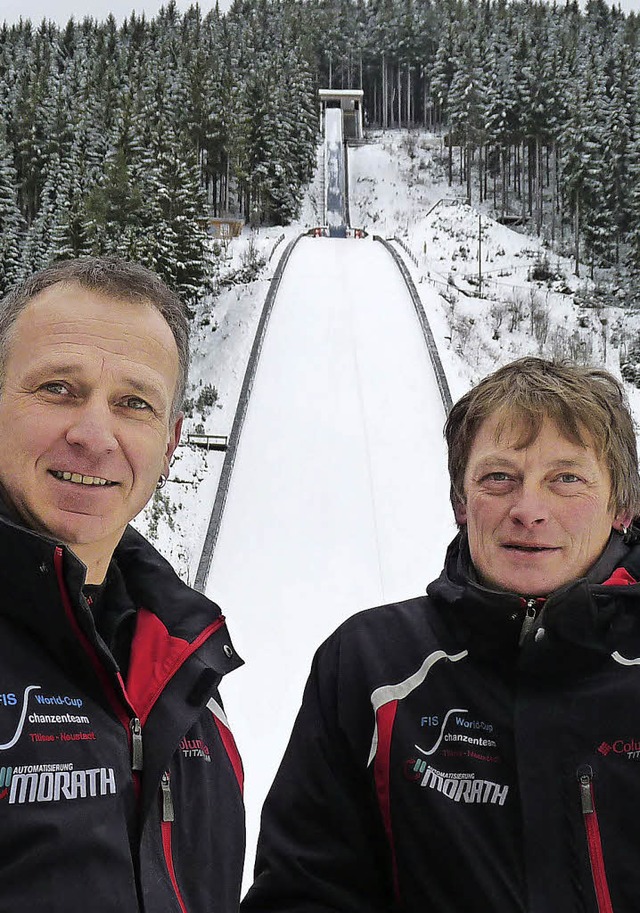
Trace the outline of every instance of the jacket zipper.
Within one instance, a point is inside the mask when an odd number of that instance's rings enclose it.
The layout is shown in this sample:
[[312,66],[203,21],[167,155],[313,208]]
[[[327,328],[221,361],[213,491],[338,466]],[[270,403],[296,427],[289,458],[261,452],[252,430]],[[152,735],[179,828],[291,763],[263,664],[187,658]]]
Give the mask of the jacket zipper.
[[578,768],[577,775],[580,793],[581,805],[587,840],[588,849],[593,881],[596,897],[598,913],[613,913],[613,909],[608,886],[604,862],[601,839],[597,815],[594,801],[593,780],[593,770],[588,764]]
[[143,770],[143,750],[142,729],[140,720],[136,715],[130,720],[131,740],[131,770],[139,772]]
[[172,825],[175,819],[175,813],[170,784],[170,773],[166,770],[161,777],[161,793],[162,805],[161,826],[163,850],[168,871],[173,888],[182,913],[188,913],[186,905],[183,899],[177,882],[172,849]]
[[526,601],[526,609],[519,638],[519,646],[522,646],[527,636],[533,627],[537,613],[537,599],[531,598]]
[[56,547],[54,555],[54,566],[65,613],[71,626],[92,664],[98,678],[117,717],[127,734],[131,752],[131,767],[134,774],[134,788],[138,795],[140,786],[138,773],[142,770],[142,739],[141,722],[128,699],[123,680],[118,672],[117,678],[124,700],[118,693],[94,647],[80,627],[72,607],[64,579],[63,566],[63,551],[61,547]]

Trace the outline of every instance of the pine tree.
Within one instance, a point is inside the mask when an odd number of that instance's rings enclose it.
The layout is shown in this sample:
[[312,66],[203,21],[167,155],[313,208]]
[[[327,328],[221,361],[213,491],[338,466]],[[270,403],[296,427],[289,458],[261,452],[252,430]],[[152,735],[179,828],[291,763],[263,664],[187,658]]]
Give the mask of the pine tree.
[[628,240],[627,263],[632,269],[640,270],[640,122],[637,122],[633,131],[628,157],[629,187],[627,206],[630,227],[627,236]]
[[12,154],[7,142],[4,123],[0,121],[0,296],[4,295],[9,288],[19,279],[21,272],[21,261],[20,250],[25,228],[24,222],[18,206],[16,173],[13,165]]

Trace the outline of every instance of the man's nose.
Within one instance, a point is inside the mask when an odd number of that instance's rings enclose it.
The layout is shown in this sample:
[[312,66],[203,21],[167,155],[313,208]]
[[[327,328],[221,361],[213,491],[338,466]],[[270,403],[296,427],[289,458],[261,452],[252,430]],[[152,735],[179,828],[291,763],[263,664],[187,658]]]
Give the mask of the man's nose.
[[548,502],[543,490],[537,485],[523,483],[514,495],[514,499],[508,515],[515,522],[527,527],[538,525],[545,522],[548,518],[549,513]]
[[66,434],[66,439],[69,444],[82,447],[90,452],[97,453],[109,452],[115,450],[119,445],[113,429],[113,417],[108,404],[100,402],[97,398],[88,400],[74,409]]

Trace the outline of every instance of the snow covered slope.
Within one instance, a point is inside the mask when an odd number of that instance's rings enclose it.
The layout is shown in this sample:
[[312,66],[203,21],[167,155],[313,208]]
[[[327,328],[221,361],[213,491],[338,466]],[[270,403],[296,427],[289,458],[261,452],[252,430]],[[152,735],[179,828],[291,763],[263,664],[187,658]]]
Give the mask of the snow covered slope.
[[368,606],[417,595],[439,571],[444,550],[454,531],[446,483],[446,459],[442,433],[444,413],[412,303],[392,259],[382,246],[372,241],[304,239],[297,246],[282,280],[258,369],[207,588],[231,619],[235,646],[251,663],[225,681],[224,702],[245,763],[249,858],[253,856],[259,810],[287,740],[313,653],[321,641],[346,617]]

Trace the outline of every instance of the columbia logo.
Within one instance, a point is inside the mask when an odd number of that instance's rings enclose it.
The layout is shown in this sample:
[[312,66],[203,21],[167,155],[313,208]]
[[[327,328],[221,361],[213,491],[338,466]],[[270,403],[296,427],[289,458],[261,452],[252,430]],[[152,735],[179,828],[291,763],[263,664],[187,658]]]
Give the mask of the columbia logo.
[[191,758],[195,757],[202,758],[207,762],[211,762],[211,754],[209,746],[201,739],[189,739],[185,737],[180,741],[180,747],[185,758]]
[[608,742],[604,742],[597,748],[598,752],[604,756],[606,756],[613,750],[612,746],[607,743]]

